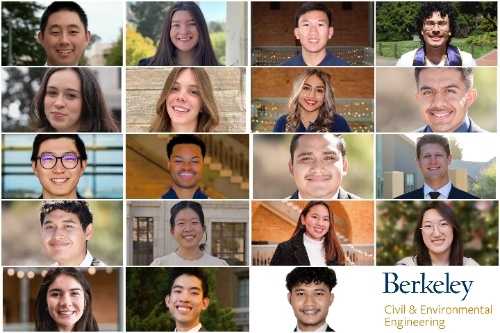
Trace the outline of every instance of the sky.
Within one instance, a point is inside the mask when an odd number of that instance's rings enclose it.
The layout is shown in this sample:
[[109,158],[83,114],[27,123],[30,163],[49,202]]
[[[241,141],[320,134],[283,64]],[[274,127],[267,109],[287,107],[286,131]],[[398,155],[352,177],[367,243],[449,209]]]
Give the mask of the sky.
[[220,21],[225,22],[226,20],[226,2],[217,2],[205,1],[203,2],[198,2],[207,22],[210,21]]
[[[96,34],[100,36],[103,43],[111,43],[116,41],[121,31],[123,34],[124,11],[125,1],[76,1],[83,8],[87,15],[91,34]],[[37,1],[37,3],[47,6],[54,1]],[[39,13],[40,18],[43,11]]]

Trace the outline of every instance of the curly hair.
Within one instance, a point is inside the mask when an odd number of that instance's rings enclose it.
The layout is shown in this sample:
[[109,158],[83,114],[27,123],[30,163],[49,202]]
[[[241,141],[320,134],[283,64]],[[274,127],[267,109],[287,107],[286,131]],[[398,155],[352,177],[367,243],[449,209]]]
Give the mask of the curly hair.
[[[450,35],[449,35],[446,43],[449,45],[452,39],[452,35],[456,30],[456,26],[457,12],[450,3],[446,2],[425,2],[419,9],[416,19],[416,31],[422,31],[423,25],[425,20],[432,17],[433,13],[438,12],[442,18],[447,17],[449,18],[449,27]],[[425,43],[423,35],[419,33],[420,40],[422,45],[425,45]]]
[[316,284],[323,283],[328,286],[330,293],[337,284],[336,272],[332,269],[327,267],[297,267],[287,274],[286,279],[286,286],[289,292],[292,292],[293,288],[303,284],[307,284],[314,283]]
[[166,101],[178,75],[184,70],[191,70],[196,79],[196,83],[199,89],[203,105],[198,115],[197,127],[196,132],[212,132],[219,123],[219,111],[215,99],[210,78],[205,70],[199,67],[175,67],[170,73],[167,78],[162,91],[156,105],[156,117],[149,129],[150,132],[171,132],[173,131],[171,119],[167,112]]
[[75,214],[78,218],[82,226],[83,230],[86,230],[87,226],[93,222],[93,214],[87,202],[82,200],[48,200],[44,201],[40,209],[40,222],[43,227],[45,216],[55,210],[61,210],[70,213]]
[[294,81],[291,95],[288,104],[288,109],[289,113],[286,120],[286,132],[295,132],[299,126],[301,121],[301,107],[299,103],[299,96],[303,89],[305,82],[310,76],[315,75],[323,81],[325,89],[325,97],[323,103],[320,107],[318,117],[319,121],[310,125],[307,129],[308,132],[329,132],[334,123],[334,115],[337,113],[336,110],[334,94],[334,89],[330,82],[330,75],[319,69],[314,68],[310,68],[299,74]]

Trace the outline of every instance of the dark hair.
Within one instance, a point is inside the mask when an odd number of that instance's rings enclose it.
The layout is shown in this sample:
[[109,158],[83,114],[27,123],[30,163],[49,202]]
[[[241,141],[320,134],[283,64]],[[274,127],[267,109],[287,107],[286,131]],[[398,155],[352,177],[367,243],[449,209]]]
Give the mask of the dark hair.
[[204,159],[206,151],[206,148],[205,144],[202,139],[194,135],[190,134],[177,134],[179,135],[174,135],[167,144],[166,148],[167,154],[169,160],[174,146],[180,144],[193,144],[199,146],[201,150],[202,156]]
[[[454,34],[456,30],[456,26],[457,12],[450,3],[446,2],[425,2],[420,8],[417,15],[416,20],[416,30],[419,34],[420,39],[422,44],[425,45],[424,36],[420,33],[423,28],[424,21],[433,15],[433,13],[438,12],[442,18],[447,17],[449,18],[449,23],[450,33]],[[452,34],[450,34],[447,40],[446,44],[449,45],[452,38]]]
[[[460,72],[461,76],[461,80],[464,84],[466,87],[467,91],[471,89],[473,85],[474,75],[474,71],[473,67],[446,67],[447,70],[457,70]],[[415,79],[417,86],[417,90],[418,88],[419,80],[419,76],[422,70],[428,69],[432,67],[415,67],[414,74]]]
[[341,134],[338,134],[328,133],[326,134],[294,134],[291,141],[290,146],[290,150],[291,160],[293,163],[294,157],[294,153],[297,148],[299,138],[304,135],[332,135],[337,139],[338,143],[337,142],[338,147],[341,152],[343,158],[345,158],[347,153],[345,140],[343,138]]
[[82,106],[80,118],[80,127],[79,132],[118,132],[119,130],[112,113],[105,103],[104,95],[102,91],[95,73],[90,69],[82,67],[51,67],[45,73],[42,79],[39,89],[32,102],[29,114],[29,126],[32,130],[40,132],[56,132],[56,130],[50,123],[45,115],[44,102],[47,90],[48,81],[55,72],[65,70],[73,70],[79,77],[81,86]]
[[327,267],[297,267],[287,274],[286,279],[286,286],[289,292],[292,292],[293,288],[303,284],[307,284],[314,283],[316,284],[323,283],[328,286],[330,293],[337,284],[336,272],[332,269]]
[[38,160],[37,158],[39,154],[39,150],[42,143],[47,140],[53,139],[66,138],[70,139],[74,141],[77,149],[77,151],[80,156],[80,162],[82,166],[82,161],[87,160],[87,156],[84,142],[82,140],[77,134],[37,134],[33,142],[33,146],[31,158],[31,161],[35,162],[35,166]]
[[50,15],[57,12],[62,11],[73,12],[77,13],[83,25],[86,33],[88,30],[88,21],[87,16],[85,12],[81,7],[81,6],[76,3],[72,1],[54,1],[47,7],[42,15],[40,25],[40,31],[43,37],[44,35],[44,31],[47,26]]
[[323,249],[325,253],[325,258],[328,265],[344,265],[346,261],[346,257],[344,252],[337,237],[335,228],[334,223],[334,219],[333,210],[329,204],[325,201],[309,201],[306,205],[302,210],[299,217],[294,231],[291,238],[295,237],[296,235],[305,233],[305,227],[302,225],[301,220],[306,217],[309,212],[311,208],[317,205],[322,205],[328,210],[329,222],[329,230],[325,235],[323,245]]
[[199,247],[201,251],[204,251],[206,244],[207,239],[205,222],[203,210],[202,205],[197,202],[191,201],[180,201],[171,208],[170,213],[171,213],[170,220],[170,225],[173,230],[175,227],[175,219],[177,215],[181,210],[189,208],[193,210],[198,216],[200,220],[201,225],[205,233],[206,238],[205,243],[200,244]]
[[450,148],[448,139],[446,137],[436,134],[427,134],[417,138],[416,151],[416,158],[420,160],[421,147],[426,144],[437,144],[443,147],[446,153],[447,158],[450,154]]
[[199,38],[195,56],[197,66],[218,66],[220,65],[215,55],[211,42],[206,21],[200,8],[195,2],[190,1],[182,2],[174,2],[172,6],[166,14],[162,31],[158,46],[155,54],[151,59],[149,66],[174,66],[175,64],[176,49],[170,38],[170,33],[173,15],[176,11],[183,10],[189,11],[192,15],[199,33]]
[[40,209],[40,222],[43,227],[45,216],[55,210],[62,210],[66,212],[75,214],[78,218],[81,224],[84,231],[85,231],[89,224],[93,223],[93,214],[87,202],[82,200],[45,200]]
[[174,84],[177,77],[182,70],[191,70],[196,79],[196,80],[203,105],[202,106],[202,111],[198,115],[196,132],[212,132],[219,122],[219,111],[214,96],[210,78],[205,70],[200,67],[175,67],[168,76],[156,105],[156,117],[149,129],[150,132],[173,132],[171,117],[168,114],[166,104],[165,102]]
[[447,204],[441,201],[433,201],[427,205],[420,211],[417,222],[414,235],[413,245],[416,256],[416,261],[418,266],[427,265],[432,265],[432,263],[429,251],[423,240],[422,232],[420,228],[422,227],[424,214],[429,210],[434,209],[449,223],[453,230],[453,239],[450,252],[449,261],[450,266],[463,266],[463,251],[462,234],[457,216]]
[[327,15],[328,19],[328,24],[330,28],[332,25],[332,21],[333,15],[332,10],[323,4],[318,2],[306,2],[297,9],[295,19],[295,26],[297,29],[300,16],[301,16],[306,13],[312,11],[321,11],[325,13]]
[[90,288],[87,281],[82,273],[78,269],[71,267],[58,267],[49,269],[43,280],[35,302],[35,309],[34,314],[36,331],[58,331],[57,324],[51,316],[48,310],[47,298],[48,290],[50,286],[58,276],[63,275],[75,278],[81,286],[84,294],[85,304],[82,317],[76,322],[73,328],[73,331],[99,331],[97,323],[93,315],[92,306],[92,298]]
[[171,294],[175,279],[182,275],[194,276],[199,279],[202,283],[202,288],[203,298],[208,297],[209,289],[208,281],[208,277],[202,267],[172,267],[168,269],[167,284],[167,295]]

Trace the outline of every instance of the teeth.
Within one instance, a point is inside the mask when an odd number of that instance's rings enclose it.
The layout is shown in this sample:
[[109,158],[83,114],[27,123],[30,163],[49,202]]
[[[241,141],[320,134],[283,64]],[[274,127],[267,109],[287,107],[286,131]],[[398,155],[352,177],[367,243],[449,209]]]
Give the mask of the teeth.
[[190,310],[189,308],[185,307],[177,307],[178,310],[184,312],[186,312]]
[[62,50],[57,51],[60,53],[67,54],[71,53],[73,51],[69,50],[64,51]]
[[66,315],[71,314],[74,312],[72,311],[60,311],[59,313],[63,315]]
[[304,310],[303,312],[306,314],[311,315],[317,313],[317,310]]
[[53,179],[51,180],[55,183],[62,183],[68,180],[68,178],[63,178],[61,179]]
[[177,107],[173,107],[174,110],[180,112],[187,112],[190,110],[183,108]]

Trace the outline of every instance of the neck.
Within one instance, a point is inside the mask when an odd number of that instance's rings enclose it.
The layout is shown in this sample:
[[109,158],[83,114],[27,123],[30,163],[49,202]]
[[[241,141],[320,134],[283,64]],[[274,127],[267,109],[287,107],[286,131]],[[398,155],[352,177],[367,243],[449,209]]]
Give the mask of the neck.
[[73,329],[74,325],[69,326],[65,326],[57,325],[57,330],[60,332],[71,332]]
[[196,318],[194,322],[188,323],[186,323],[176,322],[176,331],[183,332],[189,331],[191,329],[195,327],[199,324],[199,318]]
[[86,256],[86,251],[79,255],[66,260],[56,260],[59,266],[74,266],[72,267],[79,266],[83,262]]
[[311,53],[302,48],[302,56],[305,63],[309,66],[316,66],[326,57],[327,53],[326,48],[321,50],[321,51],[313,53]]
[[193,66],[197,65],[195,54],[195,49],[193,48],[192,50],[188,51],[181,51],[177,49],[175,51],[175,57],[174,59],[175,65],[184,66]]
[[192,248],[179,248],[176,252],[176,254],[180,257],[185,260],[195,260],[199,259],[203,256],[203,252],[198,248],[200,247],[196,247]]
[[450,248],[447,252],[437,254],[435,253],[430,253],[431,260],[433,265],[438,266],[445,266],[449,265]]
[[187,188],[182,188],[174,184],[172,184],[172,187],[179,199],[192,199],[196,191],[199,187],[199,184],[197,184],[194,187],[186,189]]
[[185,132],[197,132],[197,122],[193,123],[185,124],[172,124],[172,132],[182,133]]
[[320,321],[322,322],[311,324],[307,324],[303,322],[298,322],[297,325],[301,331],[308,332],[312,332],[314,331],[325,324],[326,322],[326,320]]
[[42,189],[42,199],[76,199],[78,198],[76,189],[75,189],[69,193],[64,195],[57,195],[50,193],[44,189]]
[[436,48],[428,47],[426,44],[425,49],[425,53],[427,60],[435,64],[436,64],[440,63],[443,57],[446,53],[447,45],[446,47],[446,44]]
[[300,117],[301,121],[306,129],[310,126],[310,124],[314,122],[317,118],[319,114],[319,110],[317,110],[310,112],[306,111],[301,108],[300,109]]
[[425,179],[425,183],[432,189],[435,191],[436,191],[447,184],[449,182],[449,178],[447,177],[444,179]]

